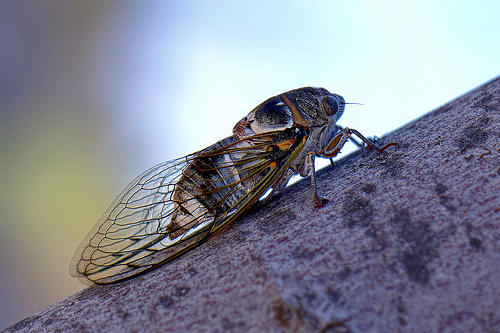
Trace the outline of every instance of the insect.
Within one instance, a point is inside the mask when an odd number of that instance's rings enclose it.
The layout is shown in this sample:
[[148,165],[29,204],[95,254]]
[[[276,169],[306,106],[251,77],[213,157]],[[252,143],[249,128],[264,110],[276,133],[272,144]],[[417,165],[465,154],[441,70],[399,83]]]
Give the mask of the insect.
[[154,166],[134,179],[115,200],[80,245],[73,258],[69,273],[85,284],[106,284],[124,280],[153,269],[168,262],[195,247],[226,227],[270,190],[270,196],[284,188],[292,175],[311,176],[313,199],[317,207],[323,204],[317,193],[315,179],[315,157],[333,158],[352,135],[357,136],[370,147],[380,152],[396,143],[390,143],[382,147],[367,139],[357,131],[336,125],[344,110],[345,104],[343,97],[321,88],[304,87],[275,96],[261,103],[235,125],[232,135],[198,152]]

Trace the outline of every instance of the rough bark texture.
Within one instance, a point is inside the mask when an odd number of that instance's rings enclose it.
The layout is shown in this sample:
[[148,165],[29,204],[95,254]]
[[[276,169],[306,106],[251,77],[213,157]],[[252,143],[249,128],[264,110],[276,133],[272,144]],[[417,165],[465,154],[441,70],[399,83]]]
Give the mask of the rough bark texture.
[[146,275],[115,285],[90,287],[6,329],[19,332],[186,332],[191,331],[230,332],[371,332],[500,332],[500,79],[496,79],[384,137],[382,143],[397,141],[399,145],[380,154],[369,150],[358,151],[318,174],[319,193],[330,200],[324,208],[313,208],[309,179],[291,186],[278,198],[241,218],[225,231],[177,260]]

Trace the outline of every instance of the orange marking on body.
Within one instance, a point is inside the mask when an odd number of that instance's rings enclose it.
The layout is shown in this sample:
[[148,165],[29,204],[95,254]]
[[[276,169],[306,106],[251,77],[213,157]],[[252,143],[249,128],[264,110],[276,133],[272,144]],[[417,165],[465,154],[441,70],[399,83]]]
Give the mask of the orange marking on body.
[[304,119],[300,114],[299,110],[298,109],[294,103],[287,97],[287,93],[285,93],[281,95],[280,96],[285,104],[290,108],[294,122],[294,123],[305,127],[309,127],[312,123],[312,121]]
[[277,144],[278,148],[282,150],[286,150],[290,148],[291,146],[295,141],[295,139],[291,139],[284,141]]

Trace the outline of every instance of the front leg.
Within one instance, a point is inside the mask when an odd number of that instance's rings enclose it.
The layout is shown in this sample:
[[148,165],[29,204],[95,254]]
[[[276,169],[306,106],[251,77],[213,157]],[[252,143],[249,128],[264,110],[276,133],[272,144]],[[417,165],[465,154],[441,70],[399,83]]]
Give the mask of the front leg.
[[308,153],[306,157],[306,161],[308,165],[310,170],[311,180],[311,184],[313,192],[313,198],[314,204],[316,208],[322,207],[324,203],[326,203],[328,200],[324,198],[320,198],[317,192],[317,189],[315,177],[315,157],[314,153]]

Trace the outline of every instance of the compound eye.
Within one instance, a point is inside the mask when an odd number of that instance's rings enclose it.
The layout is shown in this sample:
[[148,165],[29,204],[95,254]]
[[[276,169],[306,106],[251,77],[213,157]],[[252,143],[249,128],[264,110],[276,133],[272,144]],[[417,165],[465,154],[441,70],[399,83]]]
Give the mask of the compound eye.
[[336,97],[329,95],[331,96],[326,96],[322,98],[322,103],[323,107],[326,112],[327,115],[330,116],[335,115],[339,110],[339,102]]

